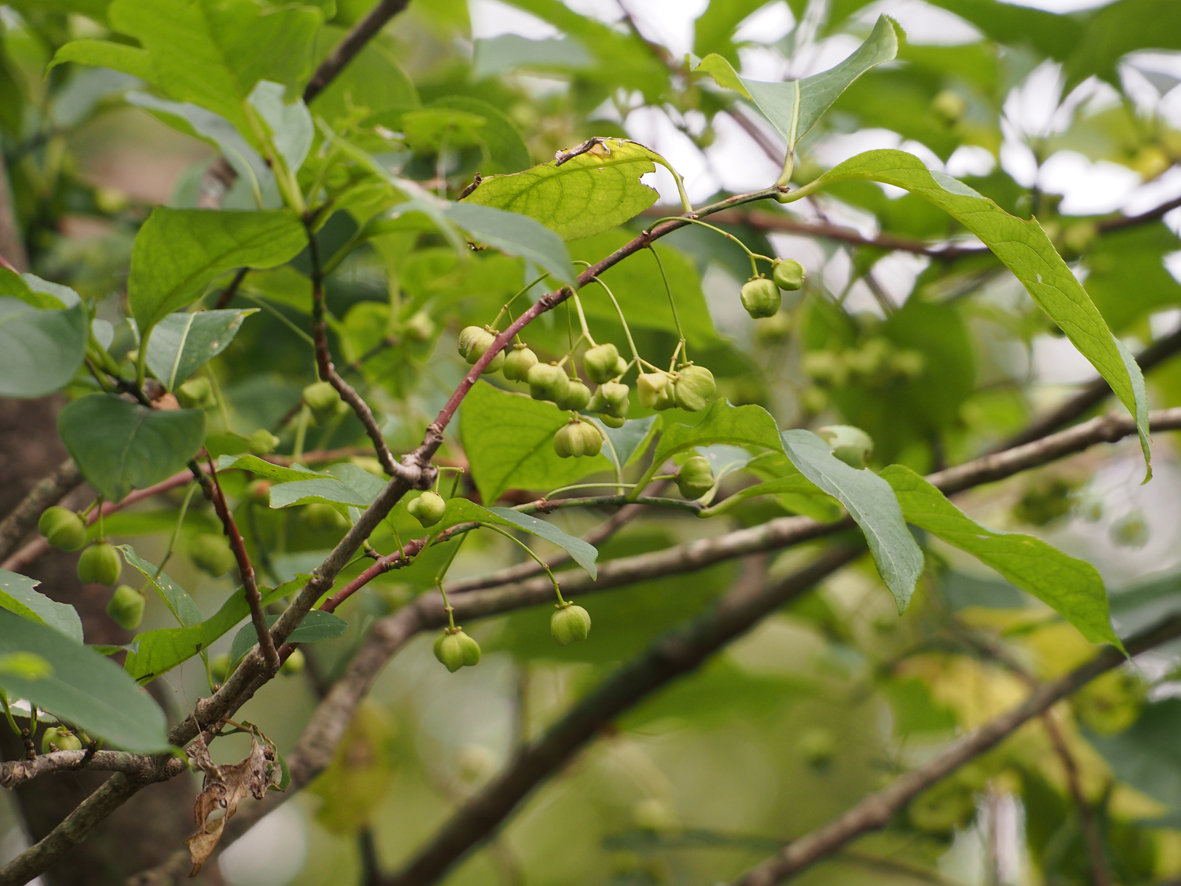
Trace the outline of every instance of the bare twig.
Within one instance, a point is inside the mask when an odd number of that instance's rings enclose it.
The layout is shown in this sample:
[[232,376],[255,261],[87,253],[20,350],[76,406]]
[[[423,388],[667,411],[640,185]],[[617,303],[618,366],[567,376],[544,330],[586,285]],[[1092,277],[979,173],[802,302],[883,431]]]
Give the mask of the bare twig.
[[158,774],[167,779],[185,770],[184,764],[178,759],[167,767],[164,773],[159,772],[159,761],[155,757],[116,751],[99,750],[92,753],[86,750],[58,751],[46,754],[40,754],[29,760],[17,760],[0,763],[0,787],[12,789],[46,774],[81,769],[100,771],[120,772],[136,780],[147,781],[156,779]]
[[375,36],[387,22],[409,5],[409,0],[381,0],[364,18],[360,20],[319,66],[306,86],[303,96],[304,103],[311,103],[314,99],[355,57],[370,39]]
[[328,345],[325,299],[322,268],[314,228],[314,218],[309,215],[304,220],[307,235],[312,289],[312,329],[318,373],[321,379],[329,382],[346,404],[353,410],[371,441],[379,461],[388,475],[398,476],[400,469],[383,437],[372,412],[365,400],[341,377],[334,367]]
[[[733,886],[769,886],[786,880],[843,847],[862,834],[883,828],[896,813],[914,797],[964,764],[995,746],[1026,722],[1048,710],[1052,705],[1068,696],[1096,677],[1122,664],[1126,658],[1117,650],[1109,646],[1089,661],[1057,680],[1043,685],[1029,695],[1026,701],[955,743],[922,768],[906,774],[885,789],[867,797],[831,823],[796,839],[734,881]],[[1173,614],[1125,642],[1129,655],[1136,655],[1181,636],[1181,616]]]
[[243,593],[249,608],[251,618],[265,663],[274,672],[278,670],[280,662],[267,625],[255,573],[245,546],[244,540],[236,525],[217,476],[212,457],[208,458],[210,499],[217,514],[234,553],[238,568],[243,584]]

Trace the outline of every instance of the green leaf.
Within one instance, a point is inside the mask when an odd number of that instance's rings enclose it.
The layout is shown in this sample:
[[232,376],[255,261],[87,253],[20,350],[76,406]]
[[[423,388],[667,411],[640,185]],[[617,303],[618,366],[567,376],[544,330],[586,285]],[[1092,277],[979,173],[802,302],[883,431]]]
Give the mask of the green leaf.
[[572,286],[578,286],[566,245],[555,233],[528,216],[487,206],[468,203],[455,203],[446,206],[445,215],[474,238],[510,255],[523,257],[536,264],[560,282]]
[[[365,42],[361,49],[325,88],[316,95],[311,104],[315,116],[326,120],[335,127],[337,121],[356,121],[358,109],[366,109],[373,114],[393,108],[418,106],[419,100],[414,84],[398,64],[399,55],[395,48],[379,39],[372,39]],[[315,38],[316,60],[320,62],[337,49],[348,32],[343,28],[333,25],[328,25],[319,29]]]
[[314,129],[311,116],[305,104],[297,98],[293,103],[285,101],[285,87],[281,84],[263,80],[259,82],[249,96],[249,102],[270,131],[270,140],[289,171],[296,172],[301,168],[313,143]]
[[125,562],[140,573],[157,591],[179,623],[185,626],[197,624],[202,620],[202,613],[192,597],[154,564],[141,558],[130,545],[118,545]]
[[1025,221],[1008,214],[993,202],[962,183],[941,173],[929,171],[916,157],[898,150],[876,150],[857,155],[833,168],[794,194],[802,196],[828,183],[853,179],[874,181],[897,186],[920,196],[947,212],[983,241],[1002,263],[1019,279],[1035,302],[1058,325],[1078,350],[1092,363],[1136,420],[1146,465],[1151,463],[1148,435],[1148,406],[1143,391],[1143,378],[1138,366],[1114,336],[1080,283],[1057,252],[1036,219]]
[[366,508],[386,486],[386,481],[361,468],[350,464],[332,465],[324,472],[327,476],[284,482],[272,486],[270,490],[270,508],[280,508],[315,502],[335,503]]
[[156,207],[139,231],[133,247],[128,285],[128,300],[142,338],[167,315],[188,305],[202,294],[206,286],[218,275],[240,267],[269,268],[283,264],[306,247],[306,232],[295,215],[287,211],[242,211],[178,210]]
[[[348,626],[348,622],[332,613],[313,609],[306,614],[301,622],[289,637],[288,642],[305,644],[331,640],[343,635]],[[235,663],[245,656],[258,641],[258,636],[252,622],[242,626],[234,636],[229,654],[231,662]],[[264,616],[269,629],[278,619],[278,614],[268,613]]]
[[1166,698],[1145,707],[1137,721],[1128,729],[1114,735],[1087,735],[1090,741],[1110,765],[1117,779],[1176,809],[1181,807],[1181,742],[1177,741],[1178,729],[1181,729],[1181,698]]
[[70,403],[59,414],[58,427],[63,441],[85,477],[103,497],[110,501],[119,501],[133,488],[144,488],[165,479],[180,470],[201,446],[204,433],[204,414],[198,410],[152,410],[109,394],[93,394]]
[[207,362],[226,348],[236,335],[244,318],[258,309],[241,310],[214,310],[201,312],[168,314],[157,325],[147,347],[147,365],[168,390],[174,390]]
[[116,664],[93,650],[71,639],[54,628],[28,620],[5,610],[0,610],[0,657],[34,655],[49,663],[53,673],[36,679],[10,672],[0,672],[0,686],[11,699],[23,698],[115,746],[137,753],[159,752],[169,749],[165,731],[166,721],[163,711],[148,694],[128,678]]
[[935,487],[909,468],[892,464],[880,473],[894,490],[906,520],[975,557],[1061,614],[1090,641],[1123,647],[1111,626],[1106,589],[1098,571],[1088,563],[1069,556],[1043,541],[1028,535],[992,531],[976,523],[966,516]]
[[796,429],[782,432],[783,447],[789,459],[815,486],[840,501],[864,533],[879,573],[894,596],[900,612],[906,609],[923,566],[923,554],[907,528],[897,499],[889,483],[867,469],[855,469],[836,458],[823,440],[811,432]]
[[645,146],[624,139],[612,138],[564,161],[554,160],[514,174],[486,177],[464,200],[464,204],[474,204],[506,210],[533,218],[567,240],[589,236],[614,228],[634,217],[653,204],[658,196],[657,192],[639,181],[642,175],[653,172],[660,158]]
[[794,149],[801,139],[845,90],[859,77],[871,68],[895,57],[898,50],[898,35],[893,21],[882,15],[877,21],[870,35],[853,54],[831,69],[796,81],[772,83],[741,78],[727,60],[714,53],[701,60],[696,70],[710,74],[721,87],[735,91],[752,101],[763,115],[788,141],[789,149]]
[[[181,627],[147,631],[136,636],[136,648],[126,657],[124,669],[135,681],[142,684],[158,677],[201,652],[249,616],[249,607],[245,599],[243,589],[239,587],[225,601],[215,614],[203,621]],[[296,582],[262,593],[264,605],[284,595]]]
[[448,502],[441,520],[432,526],[430,532],[436,533],[457,525],[471,522],[494,525],[522,530],[552,543],[565,550],[578,565],[585,570],[592,579],[597,575],[596,561],[598,553],[596,548],[580,538],[566,533],[550,523],[512,509],[499,507],[487,508],[463,498],[451,498]]
[[553,525],[537,518],[508,508],[496,507],[487,510],[507,523],[548,541],[564,549],[579,566],[593,579],[597,576],[596,560],[597,556],[597,549],[582,539],[564,532]]
[[0,397],[40,397],[64,387],[73,377],[84,358],[88,332],[88,315],[84,306],[79,304],[63,310],[38,309],[17,298],[0,296]]
[[35,590],[39,583],[35,580],[16,573],[0,570],[0,608],[6,609],[25,619],[47,625],[79,643],[83,640],[82,622],[73,606],[55,601]]
[[506,392],[480,380],[469,392],[460,411],[459,429],[471,467],[472,477],[484,502],[493,503],[510,487],[534,490],[547,490],[573,483],[592,473],[610,470],[610,463],[603,454],[592,457],[562,459],[554,450],[552,442],[554,435],[568,420],[568,415],[551,403],[536,401],[525,395]]
[[50,70],[60,64],[71,62],[119,71],[149,82],[153,79],[151,56],[144,50],[127,44],[91,39],[83,39],[67,43],[56,52],[49,66]]
[[193,102],[230,120],[247,138],[250,131],[243,104],[259,80],[275,81],[286,87],[301,85],[314,62],[310,48],[323,17],[319,11],[306,6],[266,7],[251,0],[188,0],[162,5],[153,0],[113,0],[108,12],[113,29],[136,38],[147,58],[106,44],[73,49],[70,43],[59,53],[60,59],[114,67],[148,81],[176,100]]
[[318,473],[299,465],[285,466],[275,464],[251,454],[225,455],[217,460],[217,470],[241,469],[265,478],[280,482],[287,482],[329,476],[325,473]]
[[515,34],[502,34],[476,41],[472,76],[477,79],[496,76],[505,72],[525,68],[548,70],[567,70],[591,67],[596,60],[578,41],[568,37],[558,38],[531,39]]
[[507,172],[519,171],[530,165],[531,161],[529,150],[516,126],[509,117],[496,107],[486,102],[466,96],[447,96],[431,104],[430,108],[458,111],[481,118],[484,124],[476,134],[487,148],[492,164],[490,171],[495,172],[501,169]]
[[661,416],[661,432],[652,457],[652,463],[636,486],[641,489],[672,455],[692,448],[722,443],[782,452],[783,448],[778,427],[773,417],[762,407],[755,405],[734,406],[723,400],[715,400],[693,425],[685,423],[685,418],[698,418],[689,412],[667,413]]
[[[1177,6],[1173,0],[1119,0],[1096,11],[1093,18],[1082,28],[1079,40],[1066,60],[1063,71],[1065,76],[1064,94],[1068,93],[1090,75],[1100,77],[1118,88],[1122,85],[1116,63],[1127,53],[1143,49],[1181,50],[1181,28],[1177,27]],[[1173,26],[1163,24],[1172,21]]]

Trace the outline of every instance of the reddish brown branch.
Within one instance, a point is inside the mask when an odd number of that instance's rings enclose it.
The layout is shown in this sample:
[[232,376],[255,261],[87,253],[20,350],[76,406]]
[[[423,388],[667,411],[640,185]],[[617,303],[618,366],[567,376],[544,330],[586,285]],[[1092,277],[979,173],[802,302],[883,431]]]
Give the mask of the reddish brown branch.
[[261,596],[254,571],[243,539],[237,527],[222,490],[212,459],[208,457],[210,499],[219,518],[234,554],[243,584],[243,592],[264,660],[273,673],[279,669],[280,661],[263,612]]

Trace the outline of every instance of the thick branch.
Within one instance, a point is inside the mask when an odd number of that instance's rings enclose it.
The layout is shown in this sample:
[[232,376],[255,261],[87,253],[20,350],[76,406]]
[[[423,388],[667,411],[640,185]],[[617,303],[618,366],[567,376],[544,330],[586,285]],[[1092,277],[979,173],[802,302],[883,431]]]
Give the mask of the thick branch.
[[[1088,662],[1056,681],[1045,684],[1032,692],[1025,702],[954,744],[922,768],[904,775],[887,788],[864,799],[832,823],[794,840],[774,855],[735,880],[733,886],[767,886],[784,881],[838,850],[860,835],[883,828],[898,811],[915,796],[977,756],[994,747],[1029,720],[1040,715],[1096,677],[1122,664],[1126,658],[1117,650],[1109,646]],[[1181,636],[1181,616],[1174,615],[1136,635],[1125,644],[1130,655],[1136,655]]]
[[91,754],[85,750],[71,751],[57,751],[32,758],[0,763],[0,786],[11,790],[46,774],[82,769],[123,773],[135,780],[144,782],[169,778],[186,770],[183,763],[177,757],[161,771],[158,760],[154,757],[123,752],[99,750]]
[[863,552],[859,549],[832,549],[772,587],[755,593],[742,586],[724,596],[713,610],[657,640],[643,655],[626,665],[573,708],[538,740],[526,746],[497,778],[466,802],[402,871],[385,880],[391,886],[423,886],[436,881],[476,845],[489,837],[512,811],[539,784],[556,772],[618,715],[678,677],[688,673],[778,607],[856,558]]

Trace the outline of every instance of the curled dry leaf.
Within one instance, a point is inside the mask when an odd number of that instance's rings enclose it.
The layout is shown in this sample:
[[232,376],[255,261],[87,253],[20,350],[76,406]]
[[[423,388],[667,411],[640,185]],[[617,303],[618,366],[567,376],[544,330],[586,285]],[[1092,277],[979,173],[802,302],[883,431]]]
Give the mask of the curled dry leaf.
[[[235,764],[218,765],[214,763],[204,740],[200,735],[185,749],[193,765],[205,773],[202,789],[194,804],[194,817],[199,830],[186,840],[193,865],[191,876],[195,876],[209,859],[221,838],[226,822],[235,814],[239,801],[249,794],[260,801],[269,789],[278,786],[281,775],[274,744],[256,731],[252,731],[251,751],[246,758]],[[224,811],[224,815],[210,819],[219,809]]]

